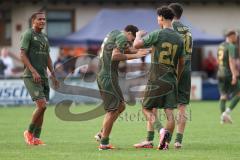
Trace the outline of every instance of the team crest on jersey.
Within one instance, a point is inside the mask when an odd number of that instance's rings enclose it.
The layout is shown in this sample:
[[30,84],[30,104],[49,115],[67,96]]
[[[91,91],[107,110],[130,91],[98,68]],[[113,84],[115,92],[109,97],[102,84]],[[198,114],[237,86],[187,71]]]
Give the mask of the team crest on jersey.
[[34,91],[34,95],[36,96],[39,96],[39,91]]
[[34,40],[37,40],[37,37],[34,36]]

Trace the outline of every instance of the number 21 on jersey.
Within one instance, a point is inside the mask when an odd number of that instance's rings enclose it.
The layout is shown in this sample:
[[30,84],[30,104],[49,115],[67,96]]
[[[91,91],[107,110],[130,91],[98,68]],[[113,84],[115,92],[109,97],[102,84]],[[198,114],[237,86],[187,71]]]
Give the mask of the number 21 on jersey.
[[163,64],[172,65],[174,65],[174,58],[176,54],[178,46],[179,45],[174,45],[168,42],[164,42],[161,47],[163,47],[161,48],[165,50],[163,51],[161,51],[159,57],[159,62]]

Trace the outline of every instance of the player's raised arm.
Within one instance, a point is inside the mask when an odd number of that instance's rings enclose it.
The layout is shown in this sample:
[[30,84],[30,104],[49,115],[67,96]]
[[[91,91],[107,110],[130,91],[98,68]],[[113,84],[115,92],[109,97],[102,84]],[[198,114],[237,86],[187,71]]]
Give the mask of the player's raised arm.
[[140,58],[146,56],[148,54],[148,50],[146,49],[142,49],[137,51],[137,53],[133,54],[125,54],[121,53],[119,49],[115,48],[113,51],[112,56],[112,61],[119,61],[128,60]]
[[133,47],[137,49],[144,48],[151,48],[158,40],[159,30],[154,31],[152,32],[147,35],[146,36],[146,32],[144,31],[139,31],[136,33],[136,37],[133,44]]
[[144,42],[142,38],[145,34],[146,36],[146,32],[142,30],[140,32],[139,30],[136,34],[136,37],[133,44],[133,47],[137,49],[142,48],[144,46]]

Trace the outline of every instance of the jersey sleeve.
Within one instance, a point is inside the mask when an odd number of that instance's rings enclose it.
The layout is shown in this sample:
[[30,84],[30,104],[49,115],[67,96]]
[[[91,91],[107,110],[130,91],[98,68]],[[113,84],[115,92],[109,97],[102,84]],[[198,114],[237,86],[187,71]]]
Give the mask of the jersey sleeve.
[[236,48],[234,44],[230,44],[228,47],[229,56],[231,56],[229,57],[236,59],[234,58],[238,58],[237,51],[236,53]]
[[31,33],[28,29],[28,31],[26,31],[22,34],[20,43],[21,47],[20,48],[24,50],[26,51],[24,52],[28,52],[29,47],[31,39]]
[[144,48],[148,48],[155,44],[158,40],[159,32],[160,31],[156,31],[152,32],[145,36],[143,39],[144,45],[143,43]]
[[123,53],[124,53],[126,49],[130,48],[129,47],[129,44],[126,38],[123,34],[121,34],[117,36],[116,39],[116,48],[118,48],[122,54]]

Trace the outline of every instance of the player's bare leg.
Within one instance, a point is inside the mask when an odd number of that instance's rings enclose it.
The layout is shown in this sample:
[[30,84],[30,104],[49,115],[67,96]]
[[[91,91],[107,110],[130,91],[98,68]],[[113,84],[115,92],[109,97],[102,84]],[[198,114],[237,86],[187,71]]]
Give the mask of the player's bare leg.
[[155,117],[156,119],[155,115],[152,110],[150,110],[143,108],[143,112],[147,120],[147,131],[154,131],[154,126],[153,125],[155,121]]
[[168,149],[168,146],[171,140],[172,135],[175,127],[175,120],[174,116],[173,109],[165,109],[164,112],[165,110],[166,117],[167,119],[165,128],[162,128],[160,131],[160,138],[158,148],[160,150],[164,150]]
[[173,133],[175,126],[175,120],[174,116],[173,109],[166,109],[164,110],[167,117],[167,121],[165,129],[166,129],[171,133]]
[[158,109],[157,108],[153,108],[152,111],[155,116],[155,121],[153,125],[155,131],[156,130],[158,133],[162,127],[163,129],[163,126],[160,121],[160,115],[158,115]]
[[[26,143],[31,145],[35,144],[33,145],[43,144],[41,140],[40,142],[39,139],[41,131],[43,120],[44,113],[46,109],[46,99],[44,98],[35,101],[36,105],[36,108],[34,112],[33,113],[31,123],[28,130],[24,132],[24,135]],[[38,139],[35,139],[36,138]]]
[[42,145],[45,143],[43,142],[39,139],[40,137],[42,127],[44,116],[44,114],[46,110],[46,99],[44,98],[45,99],[41,99],[36,101],[36,105],[37,105],[40,111],[40,113],[41,113],[36,122],[36,128],[34,132],[35,141],[34,139],[35,146],[36,145],[40,145],[38,144]]
[[186,106],[185,104],[181,104],[179,105],[178,106],[177,122],[177,132],[174,146],[176,147],[174,148],[181,148],[182,146],[182,141],[185,128],[187,120],[186,110]]
[[223,119],[227,119],[227,122],[225,123],[232,123],[232,119],[230,115],[230,114],[234,108],[235,108],[238,103],[240,99],[240,92],[238,92],[231,100],[230,106],[224,111],[226,112],[223,112],[222,117],[223,115]]
[[[115,119],[112,121],[116,121],[116,120],[119,116],[125,109],[125,103],[124,102],[120,102],[120,106],[117,111],[118,111],[118,116],[115,116]],[[97,140],[96,141],[100,142],[102,137],[103,127],[100,131],[101,132],[99,132],[93,137]]]
[[114,123],[119,116],[121,112],[122,113],[123,112],[125,108],[125,104],[124,103],[120,103],[120,105],[118,109],[114,111],[110,111],[106,113],[105,117],[104,117],[102,130],[101,135],[101,143],[99,149],[101,150],[108,149],[112,149],[112,147],[113,146],[109,145],[109,136],[110,134]]
[[226,107],[227,95],[223,94],[220,96],[220,112],[221,110],[220,123],[222,124],[227,123],[231,123],[231,117],[230,117],[225,113]]
[[134,144],[134,147],[139,148],[153,148],[154,131],[154,124],[156,119],[156,115],[153,112],[153,110],[148,110],[150,109],[143,108],[143,112],[145,117],[146,117],[147,123],[147,135],[146,140],[136,144]]

